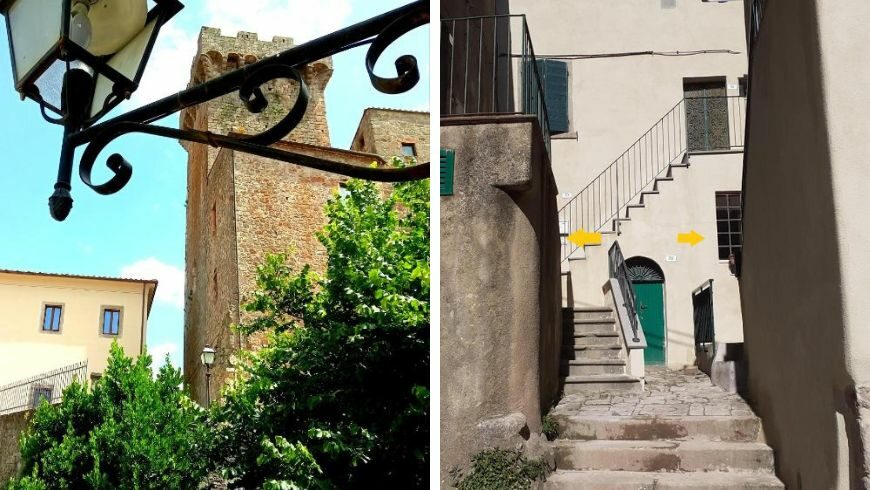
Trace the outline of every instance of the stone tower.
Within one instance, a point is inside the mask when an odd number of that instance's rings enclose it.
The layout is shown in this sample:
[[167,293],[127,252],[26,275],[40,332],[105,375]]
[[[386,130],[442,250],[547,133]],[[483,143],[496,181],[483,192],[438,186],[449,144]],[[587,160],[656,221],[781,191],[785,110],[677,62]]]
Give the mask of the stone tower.
[[[232,374],[231,359],[239,349],[254,347],[258,339],[243,337],[231,330],[230,325],[240,321],[240,306],[255,284],[256,267],[268,253],[292,251],[295,262],[323,266],[325,253],[313,234],[324,223],[323,204],[335,192],[343,178],[285,163],[198,144],[183,143],[188,153],[188,192],[186,246],[186,276],[184,372],[195,400],[205,403],[205,375],[198,356],[207,343],[218,350],[211,380],[211,398],[216,399],[220,387]],[[297,88],[293,82],[280,80],[262,86],[270,105],[262,114],[249,114],[236,93],[187,109],[181,116],[181,127],[223,133],[253,134],[269,127],[289,112],[295,100]],[[271,41],[259,41],[256,34],[242,32],[236,37],[224,37],[218,29],[203,28],[200,34],[198,52],[193,62],[191,84],[200,83],[293,46],[291,38],[276,37]],[[372,160],[330,148],[323,91],[332,73],[332,59],[323,59],[306,66],[303,75],[311,93],[308,110],[301,124],[286,138],[275,145],[295,152],[366,164]]]

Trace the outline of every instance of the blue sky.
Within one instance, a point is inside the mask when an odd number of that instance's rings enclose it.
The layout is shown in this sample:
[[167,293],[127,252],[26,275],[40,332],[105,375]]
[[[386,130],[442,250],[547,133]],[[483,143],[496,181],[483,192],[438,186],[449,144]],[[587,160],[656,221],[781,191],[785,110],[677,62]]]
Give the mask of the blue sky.
[[[112,196],[99,196],[80,183],[74,170],[73,191],[74,207],[67,221],[59,224],[49,217],[47,202],[55,181],[62,130],[42,120],[37,105],[30,101],[21,102],[13,88],[6,35],[0,39],[0,196],[0,268],[78,274],[157,278],[160,283],[149,321],[147,341],[150,350],[160,358],[168,352],[177,366],[181,363],[183,336],[184,250],[186,182],[186,153],[176,141],[134,134],[119,138],[105,150],[96,164],[100,167],[110,153],[121,152],[134,166],[133,178],[124,190]],[[234,35],[241,30],[258,33],[263,40],[278,35],[293,37],[297,44],[408,3],[404,0],[323,0],[316,2],[296,0],[183,0],[187,7],[163,30],[139,91],[115,112],[146,103],[185,87],[201,25],[221,28],[224,35]],[[382,76],[394,75],[393,60],[400,54],[414,54],[421,63],[421,83],[409,93],[392,97],[376,92],[368,82],[364,64],[365,46],[334,57],[335,72],[325,93],[332,145],[341,148],[348,148],[364,108],[373,106],[423,110],[429,109],[429,26],[406,35],[385,53],[375,71]],[[178,115],[172,115],[159,123],[177,127]],[[105,175],[96,169],[94,179],[98,181]]]

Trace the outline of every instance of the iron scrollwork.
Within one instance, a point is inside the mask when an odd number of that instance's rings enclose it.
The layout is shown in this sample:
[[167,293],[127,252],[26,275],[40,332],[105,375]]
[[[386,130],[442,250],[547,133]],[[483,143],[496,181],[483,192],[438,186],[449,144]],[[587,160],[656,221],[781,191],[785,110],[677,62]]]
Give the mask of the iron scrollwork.
[[[398,182],[429,178],[430,166],[429,162],[402,168],[384,168],[362,167],[287,151],[270,146],[292,132],[301,122],[308,108],[309,92],[300,71],[305,65],[367,43],[366,67],[372,86],[384,94],[399,94],[409,91],[419,83],[420,75],[416,57],[404,54],[395,60],[397,77],[383,78],[374,73],[374,67],[386,48],[408,32],[429,23],[429,0],[420,0],[287,50],[106,121],[79,129],[67,127],[63,143],[58,181],[49,203],[52,216],[60,222],[67,217],[72,207],[72,199],[69,192],[75,147],[85,146],[79,165],[79,176],[85,184],[99,194],[108,195],[119,191],[131,180],[133,167],[122,155],[114,153],[106,161],[106,167],[114,174],[104,183],[95,183],[91,176],[96,160],[105,147],[120,136],[130,133],[141,133],[211,145],[356,178],[385,182]],[[261,88],[264,84],[277,79],[290,79],[300,87],[292,108],[277,124],[256,135],[223,135],[201,130],[178,129],[152,124],[157,121],[187,108],[236,92],[249,112],[257,114],[266,109],[269,103]]]

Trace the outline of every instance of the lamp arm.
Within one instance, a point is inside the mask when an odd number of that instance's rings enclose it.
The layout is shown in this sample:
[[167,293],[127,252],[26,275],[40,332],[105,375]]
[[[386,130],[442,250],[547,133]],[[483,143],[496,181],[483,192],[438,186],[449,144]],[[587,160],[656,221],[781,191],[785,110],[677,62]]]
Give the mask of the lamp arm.
[[[299,69],[310,63],[367,43],[366,68],[372,86],[378,91],[389,94],[400,94],[416,86],[420,78],[416,57],[409,55],[400,56],[395,62],[397,77],[383,79],[373,72],[378,59],[387,47],[411,30],[429,23],[429,0],[418,0],[404,6],[284,51],[108,120],[68,134],[64,138],[62,154],[69,154],[80,146],[86,146],[79,165],[80,175],[84,183],[100,194],[110,194],[120,191],[132,177],[132,166],[121,155],[112,154],[105,164],[115,174],[106,183],[94,184],[91,180],[91,171],[98,155],[111,141],[125,134],[136,132],[212,145],[347,176],[385,182],[395,182],[424,179],[429,176],[429,163],[402,168],[361,167],[287,151],[269,146],[292,132],[302,120],[308,107],[308,91]],[[157,121],[180,111],[237,91],[249,112],[260,113],[269,105],[260,88],[266,82],[282,78],[293,79],[300,86],[297,98],[289,113],[275,125],[261,133],[253,135],[221,135],[205,131],[183,130],[153,125]],[[66,197],[51,204],[52,216],[61,221],[67,216],[73,203],[67,191]]]

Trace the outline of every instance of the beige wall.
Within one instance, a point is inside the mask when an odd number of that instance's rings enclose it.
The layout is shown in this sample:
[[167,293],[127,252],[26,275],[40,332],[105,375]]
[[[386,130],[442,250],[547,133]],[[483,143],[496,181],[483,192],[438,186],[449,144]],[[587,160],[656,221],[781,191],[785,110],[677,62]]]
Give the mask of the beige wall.
[[[5,273],[0,273],[0,367],[0,385],[82,361],[87,360],[89,373],[102,373],[105,369],[111,342],[116,339],[128,355],[142,354],[149,295],[147,289],[152,285],[139,281],[120,281]],[[101,332],[101,315],[103,306],[117,306],[122,308],[121,330],[118,336],[104,336]],[[60,333],[46,333],[42,331],[42,317],[45,302],[63,304],[62,323]]]
[[[693,310],[691,292],[708,279],[713,279],[715,336],[717,342],[743,342],[738,282],[729,270],[727,261],[718,260],[715,196],[716,191],[735,191],[741,188],[742,153],[715,155],[695,155],[690,158],[690,168],[673,168],[674,181],[660,182],[660,194],[646,197],[646,208],[631,209],[631,221],[621,224],[622,235],[604,235],[602,245],[586,247],[586,260],[570,260],[571,282],[575,306],[602,305],[601,287],[608,277],[608,249],[617,239],[625,257],[643,256],[653,260],[661,267],[665,277],[666,363],[673,368],[695,363]],[[677,243],[677,234],[696,230],[705,239],[695,246]]]
[[441,317],[440,321],[441,391],[441,484],[447,485],[451,468],[467,466],[472,455],[489,445],[511,446],[521,443],[534,455],[534,444],[540,440],[541,416],[558,396],[559,351],[561,332],[558,274],[558,249],[554,183],[535,119],[524,116],[504,116],[460,122],[442,119],[441,147],[455,149],[454,195],[441,197]]
[[[619,156],[683,98],[683,78],[726,76],[728,84],[738,84],[737,79],[746,73],[746,60],[742,2],[704,3],[699,0],[676,0],[676,9],[662,9],[660,0],[620,0],[616,1],[582,0],[567,2],[560,0],[511,0],[511,14],[526,14],[533,46],[537,55],[613,53],[639,51],[676,51],[730,49],[741,54],[705,54],[678,57],[644,56],[578,60],[569,61],[570,106],[569,117],[574,135],[553,141],[553,170],[560,193],[576,193]],[[730,90],[728,95],[737,95],[737,90]],[[560,206],[568,200],[559,198]]]
[[870,271],[866,204],[870,178],[867,163],[870,146],[869,94],[864,89],[870,81],[870,60],[865,55],[870,36],[865,24],[870,15],[870,4],[862,0],[816,1],[797,2],[769,1],[752,60],[744,230],[745,244],[741,278],[742,300],[749,370],[749,387],[754,406],[765,422],[767,441],[776,451],[777,473],[788,488],[870,488],[868,456],[870,441],[870,346],[866,339],[870,305],[866,292]]

